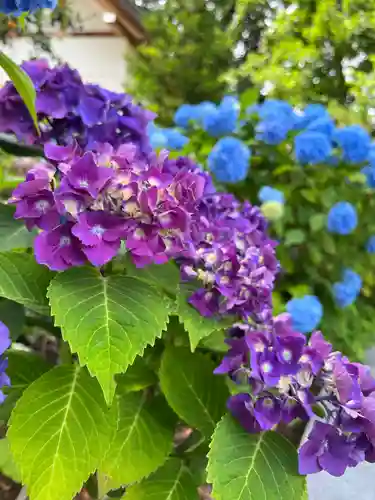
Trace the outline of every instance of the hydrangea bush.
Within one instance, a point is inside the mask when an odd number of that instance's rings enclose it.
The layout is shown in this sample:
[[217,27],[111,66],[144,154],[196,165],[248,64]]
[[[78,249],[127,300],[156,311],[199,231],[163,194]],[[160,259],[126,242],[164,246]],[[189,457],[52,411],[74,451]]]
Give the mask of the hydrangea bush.
[[[1,91],[0,104],[13,119],[2,123],[3,131],[17,134],[17,138],[43,146],[43,157],[36,161],[7,203],[0,204],[3,231],[0,243],[0,417],[7,431],[1,445],[8,453],[6,472],[24,484],[30,500],[71,500],[83,488],[93,498],[155,499],[160,500],[198,499],[205,487],[214,499],[284,498],[290,500],[306,498],[306,475],[325,470],[337,477],[364,461],[375,461],[375,382],[368,367],[351,361],[333,347],[315,327],[324,312],[316,295],[290,301],[287,313],[276,314],[272,298],[276,278],[283,273],[276,255],[276,241],[268,236],[267,222],[260,208],[214,186],[212,176],[191,159],[152,151],[146,128],[151,115],[134,105],[130,97],[83,84],[77,74],[65,66],[52,69],[38,61],[24,66],[37,87],[37,115],[43,136],[33,133],[32,118],[26,114],[10,83]],[[58,355],[43,358],[36,346],[36,337],[53,338]],[[359,276],[347,268],[340,277],[343,287],[360,288]],[[272,189],[263,189],[264,203],[281,203],[282,197]],[[227,101],[208,122],[212,128],[231,101]],[[60,117],[48,116],[46,101],[52,114],[62,103]],[[92,140],[99,126],[104,142]],[[86,112],[81,106],[87,91],[90,95]]]
[[[282,269],[277,281],[274,302],[277,312],[289,311],[300,332],[307,333],[320,326],[335,345],[349,355],[363,357],[365,348],[374,344],[374,330],[372,322],[374,297],[374,278],[371,270],[374,266],[374,241],[375,225],[372,215],[375,204],[373,193],[375,186],[375,147],[368,131],[358,125],[340,126],[321,104],[310,104],[301,109],[294,108],[286,102],[269,98],[258,104],[253,90],[249,90],[237,99],[226,97],[219,106],[207,102],[192,106],[182,106],[175,114],[176,131],[184,137],[186,143],[175,154],[187,154],[213,175],[218,190],[232,192],[239,200],[260,203],[262,212],[269,221],[271,236],[278,241],[277,253]],[[173,150],[173,144],[166,139],[163,145]],[[159,137],[163,135],[163,130],[159,128]],[[152,140],[154,134],[148,129]]]

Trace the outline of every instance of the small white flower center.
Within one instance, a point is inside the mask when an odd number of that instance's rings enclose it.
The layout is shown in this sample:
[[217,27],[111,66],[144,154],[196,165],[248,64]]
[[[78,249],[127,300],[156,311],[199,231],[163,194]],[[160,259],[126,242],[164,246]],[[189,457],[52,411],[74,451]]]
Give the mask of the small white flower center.
[[83,188],[88,188],[89,186],[89,185],[88,181],[84,179],[80,179],[79,182],[79,186]]
[[290,362],[291,361],[293,356],[291,351],[287,349],[284,349],[282,352],[282,357],[286,362]]
[[273,371],[273,368],[271,363],[269,362],[264,362],[262,365],[262,371],[265,373],[269,373]]
[[91,228],[92,235],[93,233],[96,236],[101,237],[105,232],[105,228],[104,228],[100,225],[96,225]]
[[38,211],[42,213],[46,213],[50,207],[50,203],[46,200],[40,200],[35,203],[35,207]]
[[71,238],[67,236],[62,236],[60,239],[60,247],[62,247],[69,246],[71,243]]

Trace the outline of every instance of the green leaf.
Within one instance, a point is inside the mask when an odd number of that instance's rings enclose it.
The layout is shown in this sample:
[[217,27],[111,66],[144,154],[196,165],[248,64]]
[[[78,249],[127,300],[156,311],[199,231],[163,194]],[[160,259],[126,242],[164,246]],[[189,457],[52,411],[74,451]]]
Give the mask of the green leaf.
[[223,353],[228,351],[228,345],[224,342],[226,337],[225,331],[221,330],[219,331],[215,331],[207,337],[202,340],[198,346],[209,349],[213,351],[221,352]]
[[14,220],[15,207],[0,203],[0,252],[4,252],[16,249],[25,249],[31,247],[36,234],[38,234],[35,231],[29,232],[22,221]]
[[284,244],[286,247],[296,245],[302,244],[306,239],[306,235],[305,234],[302,230],[298,229],[293,229],[286,232],[285,237]]
[[148,367],[144,359],[138,356],[133,364],[127,369],[126,373],[116,376],[117,386],[124,392],[130,392],[139,391],[157,383],[158,379],[155,372]]
[[241,94],[240,99],[241,107],[246,108],[254,104],[256,104],[259,96],[259,92],[257,88],[251,87],[253,88],[249,88]]
[[49,308],[46,296],[47,287],[53,276],[53,275],[47,268],[36,263],[33,256],[23,253],[4,253],[0,255],[0,296],[14,301],[42,314],[49,314]]
[[178,268],[175,263],[171,262],[161,265],[152,265],[142,268],[136,268],[129,258],[126,265],[126,272],[128,276],[131,276],[146,282],[160,289],[161,289],[174,296],[177,292],[177,288],[180,280],[180,276]]
[[13,341],[18,339],[17,338],[22,334],[22,330],[25,322],[25,312],[23,306],[15,302],[5,299],[0,299],[0,320],[9,328],[11,337]]
[[312,216],[309,221],[310,227],[312,232],[316,232],[319,231],[325,227],[326,223],[326,215],[324,214],[319,214],[319,213]]
[[32,81],[25,71],[10,59],[2,50],[0,53],[0,65],[12,81],[15,88],[21,97],[31,116],[36,129],[40,133],[36,111],[36,92]]
[[232,325],[234,321],[231,319],[225,322],[202,316],[196,309],[189,304],[188,299],[195,290],[194,286],[188,284],[180,286],[177,298],[177,313],[189,335],[190,343],[192,352],[194,352],[197,346],[201,340],[207,337],[217,330],[221,330]]
[[20,483],[21,481],[21,477],[18,468],[14,462],[9,446],[8,439],[5,438],[0,440],[0,472],[11,479],[15,482]]
[[81,488],[83,483],[96,469],[107,447],[107,408],[99,385],[96,380],[90,377],[86,370],[75,365],[57,367],[45,374],[24,391],[12,414],[8,436],[13,457],[21,472],[22,482],[26,485],[30,500],[70,500]]
[[0,405],[0,420],[7,421],[16,403],[21,396],[24,390],[52,367],[42,358],[40,356],[30,352],[14,350],[10,350],[7,354],[8,360],[8,364],[7,373],[11,381],[11,387],[4,387],[4,391],[7,395],[7,397],[3,404]]
[[225,383],[224,378],[213,374],[216,365],[208,357],[200,353],[191,354],[187,348],[168,347],[163,356],[159,373],[161,388],[170,406],[188,425],[198,429],[207,437],[211,436],[216,424],[225,412],[226,408],[226,403],[229,393]]
[[97,377],[103,389],[107,402],[111,404],[116,388],[114,376],[126,370],[134,361],[137,355],[141,355],[147,345],[153,345],[156,339],[161,336],[168,319],[168,311],[162,296],[157,289],[138,279],[118,275],[103,277],[97,269],[87,267],[85,268],[74,268],[58,275],[51,283],[48,294],[56,325],[61,327],[64,339],[70,344],[72,352],[78,353],[82,365],[87,365],[91,374]]
[[304,489],[305,477],[298,475],[297,466],[297,452],[294,446],[285,438],[274,432],[250,434],[243,429],[230,415],[226,415],[218,425],[213,436],[210,448],[208,466],[208,480],[213,486],[212,496],[217,500],[301,500]]
[[173,458],[168,461],[165,465],[147,479],[139,484],[136,484],[128,488],[123,500],[199,500],[198,492],[192,476],[189,470],[181,460]]
[[43,152],[43,148],[36,146],[32,146],[18,143],[16,139],[6,134],[0,134],[0,149],[11,155],[21,157],[43,157],[44,153]]
[[148,398],[145,393],[138,393],[116,394],[110,413],[110,419],[114,424],[114,431],[109,443],[107,452],[100,467],[100,472],[106,476],[110,489],[116,489],[124,485],[139,481],[153,472],[165,462],[173,446],[175,419],[165,400],[161,396]]

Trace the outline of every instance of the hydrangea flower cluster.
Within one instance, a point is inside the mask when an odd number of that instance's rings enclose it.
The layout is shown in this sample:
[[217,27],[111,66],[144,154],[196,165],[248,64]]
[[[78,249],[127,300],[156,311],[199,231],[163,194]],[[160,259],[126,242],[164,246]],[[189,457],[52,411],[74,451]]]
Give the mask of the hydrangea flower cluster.
[[[262,330],[246,325],[233,326],[227,341],[230,349],[220,366],[216,369],[216,373],[226,373],[238,384],[249,383],[249,391],[231,396],[228,402],[228,408],[248,432],[255,433],[272,429],[282,422],[288,424],[297,419],[312,421],[312,428],[299,450],[299,470],[301,474],[309,474],[325,470],[335,476],[341,476],[348,467],[353,467],[365,460],[375,462],[375,380],[370,374],[370,368],[357,363],[352,363],[340,353],[332,351],[332,347],[318,331],[313,332],[308,342],[305,336],[293,329],[290,316],[286,313],[275,317],[271,328]],[[318,405],[323,416],[319,418],[315,413]]]
[[32,12],[38,9],[44,8],[51,9],[56,8],[58,0],[6,0],[0,4],[0,12],[4,13],[8,15],[15,15],[17,16],[24,12]]
[[18,139],[30,144],[43,144],[51,140],[60,145],[67,145],[77,141],[83,149],[90,150],[97,141],[110,143],[115,149],[126,142],[136,144],[141,152],[145,154],[151,151],[146,127],[154,115],[133,103],[130,95],[115,93],[95,85],[83,83],[78,72],[67,65],[50,68],[46,60],[26,61],[22,66],[33,82],[37,93],[36,108],[42,134],[38,136],[28,111],[12,82],[8,82],[0,91],[0,133],[14,133]]
[[356,229],[358,222],[358,218],[356,209],[351,203],[342,201],[335,204],[330,210],[328,214],[327,223],[327,228],[329,232],[338,234],[343,235],[347,235],[351,233]]
[[360,276],[354,271],[350,269],[345,269],[342,274],[342,280],[334,284],[332,288],[335,301],[339,307],[344,308],[354,303],[356,300],[361,290],[362,286],[362,280]]
[[323,307],[317,296],[306,295],[300,298],[295,298],[289,301],[286,305],[287,312],[291,315],[293,328],[302,333],[309,333],[316,329],[322,319],[323,313]]
[[16,205],[16,218],[24,219],[29,229],[35,226],[42,230],[35,240],[35,253],[37,261],[54,270],[63,270],[69,267],[84,264],[87,260],[97,267],[110,261],[118,252],[123,240],[136,265],[141,267],[152,263],[161,264],[181,253],[191,239],[192,219],[196,212],[196,206],[209,187],[209,177],[187,161],[184,165],[168,160],[167,155],[150,155],[146,160],[140,155],[136,146],[126,144],[115,150],[109,144],[101,145],[91,152],[81,153],[77,147],[64,147],[46,144],[45,154],[52,164],[38,164],[29,172],[25,181],[17,187],[10,201]]
[[10,386],[10,380],[5,371],[7,369],[8,363],[7,358],[4,357],[6,350],[10,347],[11,343],[9,330],[4,323],[0,322],[0,404],[3,403],[6,397],[2,390],[3,387]]
[[276,274],[280,268],[275,255],[275,242],[269,239],[266,233],[266,222],[259,209],[246,202],[242,205],[230,194],[215,193],[202,200],[199,206],[199,213],[193,232],[193,252],[185,254],[185,259],[181,264],[182,277],[186,280],[198,280],[204,285],[190,297],[190,302],[203,316],[226,315],[237,315],[246,322],[267,323],[272,317],[272,291]]
[[234,137],[224,137],[218,141],[208,156],[208,168],[220,182],[234,183],[244,180],[247,176],[250,167],[251,153],[251,149],[240,140]]

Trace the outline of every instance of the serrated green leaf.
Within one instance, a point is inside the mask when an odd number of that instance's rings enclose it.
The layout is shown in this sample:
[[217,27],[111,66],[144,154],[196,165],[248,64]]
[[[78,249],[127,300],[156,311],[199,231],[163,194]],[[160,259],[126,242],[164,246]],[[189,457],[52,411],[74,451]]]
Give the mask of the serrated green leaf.
[[49,308],[46,296],[47,288],[53,276],[53,275],[47,268],[36,263],[34,257],[30,255],[22,253],[4,253],[0,255],[0,296],[24,305],[29,308],[41,314],[49,314]]
[[0,204],[0,252],[4,252],[16,249],[25,249],[31,247],[36,234],[36,231],[29,232],[22,221],[14,220],[15,207],[1,203]]
[[9,328],[11,337],[14,342],[21,335],[22,331],[25,321],[25,313],[24,308],[21,304],[5,299],[0,299],[0,320]]
[[198,353],[193,354],[186,348],[168,347],[163,356],[159,373],[161,388],[170,406],[188,425],[198,429],[207,437],[211,436],[216,424],[225,412],[226,408],[226,403],[229,393],[228,389],[223,378],[213,374],[215,365],[208,356]]
[[11,350],[7,352],[8,361],[7,374],[11,381],[11,387],[4,387],[4,391],[8,396],[2,405],[0,405],[0,420],[7,421],[16,403],[21,396],[24,390],[45,373],[53,367],[38,355],[30,352]]
[[166,460],[173,447],[174,427],[175,422],[173,414],[162,396],[149,399],[145,393],[139,392],[138,393],[116,394],[114,402],[111,409],[109,418],[113,421],[115,430],[110,440],[108,449],[100,468],[100,472],[106,477],[111,489],[116,489],[126,484],[136,482],[149,475],[162,465]]
[[0,65],[12,81],[15,88],[21,97],[25,105],[28,110],[38,132],[39,130],[38,120],[36,110],[36,93],[33,82],[24,70],[15,63],[2,51],[0,53]]
[[192,285],[187,284],[180,286],[176,300],[177,302],[177,313],[180,319],[188,333],[192,352],[194,352],[200,341],[218,330],[223,330],[226,326],[228,327],[233,324],[233,320],[229,320],[228,322],[221,321],[202,316],[196,309],[189,304],[188,300],[195,288]]
[[157,500],[199,500],[198,492],[192,476],[189,470],[180,459],[170,459],[165,465],[147,479],[139,484],[136,484],[128,488],[123,500]]
[[9,446],[8,439],[5,438],[0,440],[0,472],[14,481],[20,484],[21,478],[18,468],[14,462]]
[[175,263],[171,261],[162,265],[152,265],[141,268],[137,268],[128,258],[126,265],[126,272],[128,276],[131,276],[144,281],[156,287],[165,291],[174,296],[177,292],[177,288],[180,280],[180,276],[178,268]]
[[57,367],[45,374],[24,391],[12,414],[8,435],[11,451],[15,461],[21,472],[22,482],[26,485],[30,500],[72,500],[73,496],[81,489],[83,483],[96,469],[106,450],[108,437],[107,410],[100,387],[96,380],[90,377],[86,370],[75,365]]
[[51,283],[48,294],[56,325],[61,327],[64,339],[69,343],[71,350],[79,355],[80,363],[87,366],[91,374],[97,377],[102,387],[107,402],[111,404],[116,388],[114,376],[125,371],[134,361],[137,355],[141,355],[147,345],[153,345],[156,339],[161,336],[168,319],[168,311],[162,296],[157,289],[148,284],[134,278],[118,275],[103,277],[97,269],[87,267],[85,268],[74,268],[58,275]]
[[144,359],[138,356],[133,364],[127,369],[126,373],[116,376],[117,385],[121,390],[123,392],[130,392],[139,391],[157,383],[158,379],[155,372],[148,367]]
[[208,482],[213,485],[212,497],[219,500],[301,500],[304,489],[305,477],[298,475],[296,448],[285,438],[274,432],[269,432],[257,434],[248,434],[230,415],[226,415],[216,427],[211,443],[208,458]]

